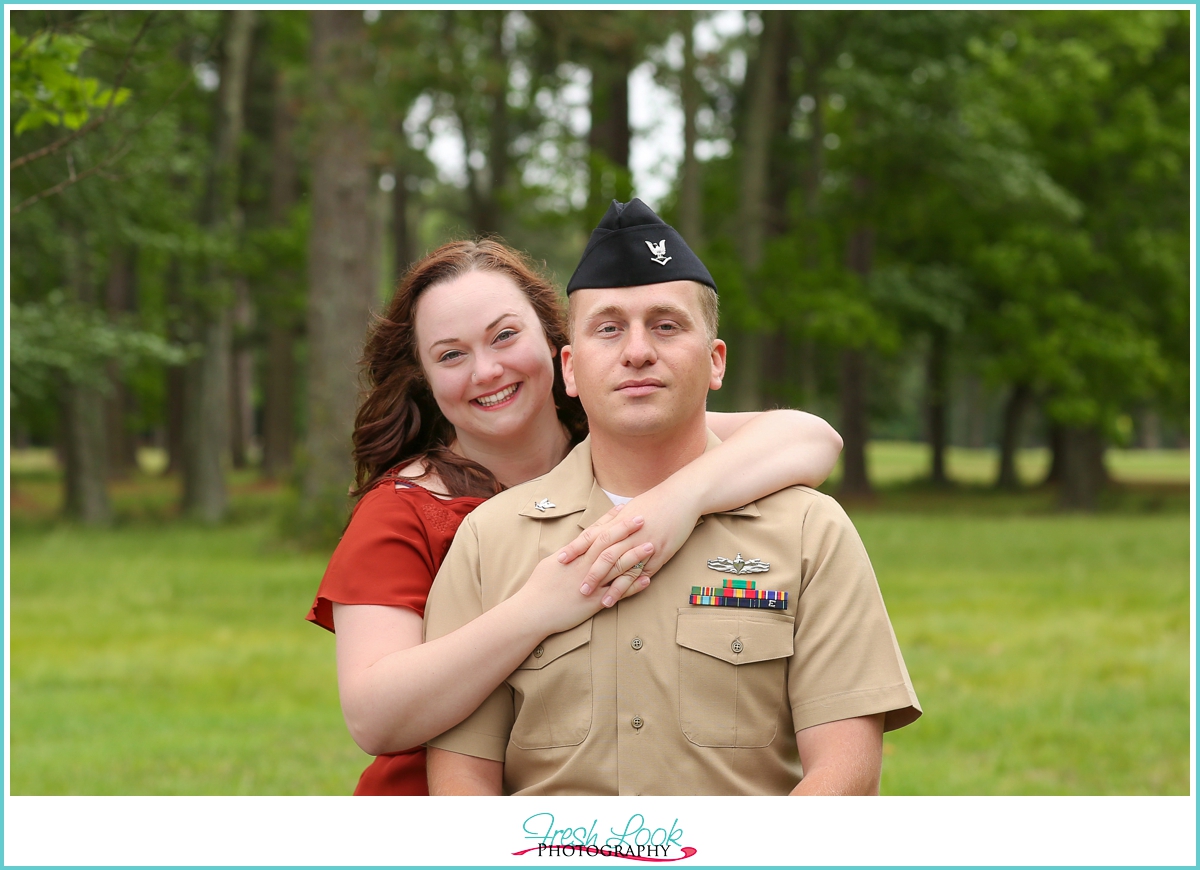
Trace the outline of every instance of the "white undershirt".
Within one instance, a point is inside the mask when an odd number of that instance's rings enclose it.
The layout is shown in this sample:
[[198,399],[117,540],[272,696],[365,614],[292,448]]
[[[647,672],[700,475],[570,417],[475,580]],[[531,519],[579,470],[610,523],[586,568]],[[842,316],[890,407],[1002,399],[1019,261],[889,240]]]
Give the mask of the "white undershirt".
[[624,505],[631,501],[633,497],[620,496],[607,491],[608,490],[603,490],[613,503],[615,505]]

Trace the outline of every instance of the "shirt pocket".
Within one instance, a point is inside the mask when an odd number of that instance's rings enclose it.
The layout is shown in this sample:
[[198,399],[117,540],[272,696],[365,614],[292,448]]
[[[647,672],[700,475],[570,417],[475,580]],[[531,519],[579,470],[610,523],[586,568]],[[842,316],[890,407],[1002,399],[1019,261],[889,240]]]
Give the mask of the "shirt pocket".
[[507,681],[514,691],[515,720],[511,733],[512,743],[523,750],[578,745],[588,736],[592,720],[591,619],[574,628],[548,637],[521,663]]
[[695,745],[714,747],[766,747],[774,740],[787,687],[787,662],[793,651],[794,618],[781,614],[749,613],[713,613],[717,608],[680,609],[677,626],[680,676],[679,721],[685,737]]

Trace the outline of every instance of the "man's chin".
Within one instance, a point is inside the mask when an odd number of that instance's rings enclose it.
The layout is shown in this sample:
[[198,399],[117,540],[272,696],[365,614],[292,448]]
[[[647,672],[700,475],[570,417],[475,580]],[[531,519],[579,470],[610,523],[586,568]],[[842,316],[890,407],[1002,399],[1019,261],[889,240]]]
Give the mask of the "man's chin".
[[644,412],[608,416],[601,425],[591,425],[593,431],[598,429],[613,437],[638,438],[667,434],[671,428],[671,421],[656,413],[648,413]]

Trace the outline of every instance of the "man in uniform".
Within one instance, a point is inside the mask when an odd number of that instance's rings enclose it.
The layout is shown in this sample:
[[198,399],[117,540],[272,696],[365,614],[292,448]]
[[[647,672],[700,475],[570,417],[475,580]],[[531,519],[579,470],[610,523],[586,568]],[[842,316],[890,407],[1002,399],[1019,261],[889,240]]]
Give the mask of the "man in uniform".
[[[648,589],[570,630],[548,637],[468,719],[428,744],[430,794],[876,794],[881,770],[882,732],[911,723],[921,714],[866,552],[851,522],[834,499],[804,487],[792,487],[757,502],[703,518],[681,550],[656,573]],[[425,615],[428,639],[446,634],[513,594],[541,559],[562,547],[617,503],[648,490],[718,442],[705,427],[706,392],[720,387],[725,365],[725,344],[716,338],[716,302],[713,278],[678,234],[638,199],[613,205],[594,233],[568,286],[573,343],[562,350],[563,378],[586,409],[592,434],[549,474],[492,497],[464,521],[431,590]]]

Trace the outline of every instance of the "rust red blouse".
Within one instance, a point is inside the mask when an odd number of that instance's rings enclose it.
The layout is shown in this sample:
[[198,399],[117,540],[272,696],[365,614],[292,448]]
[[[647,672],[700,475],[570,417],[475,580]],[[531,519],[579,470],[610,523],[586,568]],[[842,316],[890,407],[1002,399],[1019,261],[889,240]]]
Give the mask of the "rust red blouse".
[[[357,503],[349,524],[330,561],[306,619],[333,632],[332,603],[384,605],[406,607],[422,616],[430,587],[461,522],[483,499],[466,497],[440,500],[422,487],[403,481],[384,479]],[[354,795],[427,795],[425,749],[421,747],[377,757],[361,775]]]

